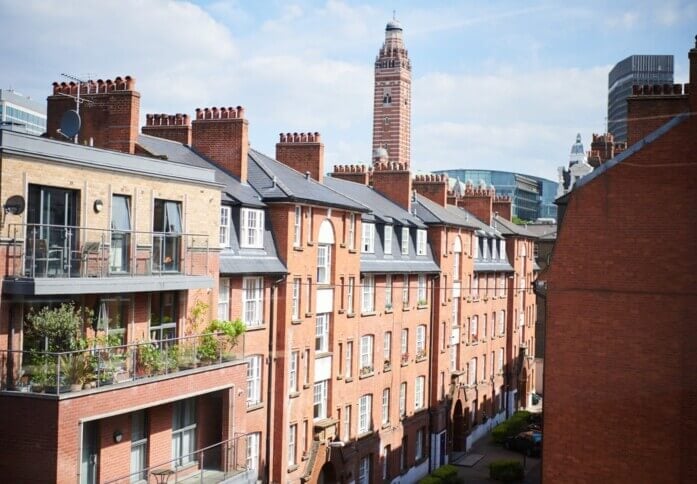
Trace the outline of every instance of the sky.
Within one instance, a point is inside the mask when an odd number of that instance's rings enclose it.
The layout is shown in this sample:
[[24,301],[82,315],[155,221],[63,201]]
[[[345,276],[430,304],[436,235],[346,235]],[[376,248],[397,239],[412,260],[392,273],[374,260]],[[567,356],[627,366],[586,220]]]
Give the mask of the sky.
[[10,88],[43,101],[62,72],[93,79],[132,75],[141,94],[141,118],[147,113],[193,113],[196,107],[243,105],[249,120],[251,144],[257,149],[273,156],[279,132],[320,131],[325,145],[325,166],[371,161],[373,62],[384,39],[384,26],[396,9],[412,63],[412,169],[419,171],[459,168],[510,170],[557,180],[557,167],[566,163],[577,132],[581,134],[588,150],[591,134],[606,131],[607,75],[613,64],[631,54],[674,54],[676,82],[688,82],[688,54],[697,33],[697,1],[502,1],[242,1],[109,0],[93,1],[0,0],[3,40],[0,44],[0,88]]

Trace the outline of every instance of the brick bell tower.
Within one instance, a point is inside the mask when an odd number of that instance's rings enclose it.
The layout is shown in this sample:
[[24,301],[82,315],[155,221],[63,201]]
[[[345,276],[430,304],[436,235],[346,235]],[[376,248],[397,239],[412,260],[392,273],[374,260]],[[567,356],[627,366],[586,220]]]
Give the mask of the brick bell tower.
[[385,41],[376,58],[375,65],[374,98],[373,142],[373,160],[384,159],[386,149],[387,161],[404,164],[408,169],[410,161],[411,99],[411,64],[403,42],[403,28],[398,20],[394,19],[387,23],[385,31]]

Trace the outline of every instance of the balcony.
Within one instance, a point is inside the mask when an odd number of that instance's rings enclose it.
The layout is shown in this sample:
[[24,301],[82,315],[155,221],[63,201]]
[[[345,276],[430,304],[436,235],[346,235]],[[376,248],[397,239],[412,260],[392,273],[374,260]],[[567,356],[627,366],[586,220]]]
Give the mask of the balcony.
[[7,266],[3,283],[3,292],[10,294],[32,295],[138,292],[159,290],[182,290],[211,287],[213,282],[208,274],[209,258],[209,242],[208,235],[165,232],[123,231],[58,225],[36,224],[11,224],[8,228]]
[[0,391],[6,394],[39,394],[60,399],[142,384],[221,368],[241,363],[244,353],[244,339],[231,338],[222,333],[207,333],[152,342],[148,341],[116,346],[102,346],[91,340],[91,346],[82,350],[61,352],[44,352],[36,350],[25,350],[21,351],[5,350],[0,351]]

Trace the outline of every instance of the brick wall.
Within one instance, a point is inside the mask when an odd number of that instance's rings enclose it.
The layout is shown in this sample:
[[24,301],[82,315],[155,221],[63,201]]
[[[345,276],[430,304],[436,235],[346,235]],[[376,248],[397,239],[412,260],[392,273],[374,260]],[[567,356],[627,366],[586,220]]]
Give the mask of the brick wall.
[[192,130],[188,114],[177,114],[173,115],[161,114],[146,114],[146,126],[142,127],[142,133],[148,135],[166,139],[188,145],[191,145],[192,139]]
[[407,164],[399,163],[377,163],[374,167],[372,179],[374,189],[401,207],[406,210],[410,210],[412,195],[412,177]]
[[276,159],[288,166],[304,174],[309,172],[312,179],[322,183],[324,174],[324,145],[321,141],[320,134],[316,132],[312,133],[280,133],[280,142],[276,144]]
[[448,185],[448,179],[446,175],[439,175],[428,174],[424,175],[416,175],[412,181],[413,189],[418,193],[439,205],[445,207],[447,203]]
[[248,122],[244,117],[244,109],[239,106],[235,108],[196,108],[196,118],[192,124],[192,146],[195,151],[208,158],[224,170],[240,179],[241,183],[246,183],[247,177],[247,158],[249,147]]
[[628,98],[627,141],[628,147],[637,142],[664,124],[673,116],[682,112],[690,111],[689,95],[683,94],[683,86],[679,84],[674,85],[634,86],[633,95]]
[[370,168],[365,165],[335,165],[331,177],[337,178],[357,183],[368,186],[372,172]]

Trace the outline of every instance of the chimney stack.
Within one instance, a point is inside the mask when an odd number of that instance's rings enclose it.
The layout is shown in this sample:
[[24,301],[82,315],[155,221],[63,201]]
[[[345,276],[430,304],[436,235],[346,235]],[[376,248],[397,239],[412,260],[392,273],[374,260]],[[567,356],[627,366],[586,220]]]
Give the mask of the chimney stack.
[[78,136],[80,144],[92,139],[95,147],[134,154],[138,135],[140,102],[140,93],[135,90],[135,79],[129,76],[105,80],[89,81],[82,83],[53,82],[53,94],[47,98],[47,133],[50,138],[66,140],[58,131],[63,114],[67,111],[76,109],[76,97],[79,91],[81,99],[85,100],[79,107],[81,126]]
[[[493,187],[488,187],[484,184],[478,187],[473,186],[469,181],[465,187],[464,195],[457,199],[457,205],[467,210],[480,220],[487,224],[491,224],[492,220],[493,206],[493,202],[495,195],[495,191]],[[504,216],[499,210],[499,215]]]
[[412,182],[411,173],[407,163],[387,162],[379,162],[374,164],[372,179],[374,189],[382,194],[387,198],[400,206],[404,209],[410,211],[412,195]]
[[146,125],[142,129],[143,134],[166,139],[188,145],[191,145],[191,140],[192,134],[190,121],[188,115],[178,113],[174,115],[162,114],[146,114]]
[[324,146],[318,132],[308,133],[280,133],[279,141],[276,145],[276,159],[286,165],[302,173],[310,172],[310,177],[321,183],[322,183],[324,174]]
[[413,182],[413,189],[418,193],[439,205],[443,207],[447,206],[448,184],[448,177],[443,174],[421,174],[415,176]]
[[336,178],[357,183],[364,185],[369,185],[371,174],[371,169],[365,165],[335,165],[331,177]]
[[199,153],[209,159],[218,166],[229,173],[239,178],[242,183],[246,183],[247,175],[249,142],[248,133],[248,122],[244,117],[244,110],[241,106],[234,107],[208,108],[196,108],[196,118],[192,124],[192,148]]
[[509,221],[512,221],[512,200],[510,196],[506,195],[495,195],[493,202],[492,209],[494,213],[498,213],[500,217]]

